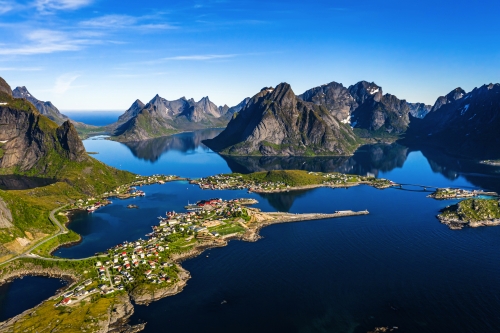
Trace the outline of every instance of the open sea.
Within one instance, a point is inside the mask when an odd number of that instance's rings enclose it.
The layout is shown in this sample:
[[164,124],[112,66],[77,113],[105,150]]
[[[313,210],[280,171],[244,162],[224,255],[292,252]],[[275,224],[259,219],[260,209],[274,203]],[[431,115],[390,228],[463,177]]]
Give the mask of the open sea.
[[[479,164],[475,161],[454,158],[425,147],[405,147],[398,144],[363,146],[352,157],[289,158],[267,157],[221,157],[203,145],[201,140],[216,136],[219,131],[211,129],[129,144],[123,144],[96,137],[84,141],[86,150],[99,153],[92,156],[109,165],[145,175],[161,173],[190,177],[200,177],[220,173],[238,172],[243,173],[275,169],[301,169],[315,171],[337,171],[385,178],[406,184],[402,189],[379,190],[366,186],[343,189],[318,188],[313,190],[264,195],[248,194],[244,191],[204,191],[183,181],[143,187],[146,197],[118,201],[91,214],[75,213],[69,227],[83,236],[83,241],[77,245],[57,250],[55,255],[67,258],[83,258],[127,240],[142,238],[167,210],[182,210],[187,203],[214,197],[225,198],[252,197],[260,201],[256,206],[266,211],[309,212],[331,213],[336,210],[369,210],[371,215],[273,225],[261,230],[262,239],[253,243],[232,240],[227,247],[212,249],[182,264],[193,275],[183,292],[145,306],[136,306],[131,323],[147,322],[145,332],[344,332],[363,333],[380,326],[398,326],[400,332],[500,332],[500,227],[451,230],[436,219],[439,210],[457,201],[438,201],[425,197],[431,193],[416,185],[478,189],[500,191],[500,168]],[[40,295],[28,290],[23,294],[15,294],[18,300],[32,300]],[[13,297],[14,283],[4,286],[3,297]],[[4,319],[33,306],[32,302],[4,315]],[[131,211],[125,207],[132,202],[140,208]],[[4,306],[0,299],[0,314]]]

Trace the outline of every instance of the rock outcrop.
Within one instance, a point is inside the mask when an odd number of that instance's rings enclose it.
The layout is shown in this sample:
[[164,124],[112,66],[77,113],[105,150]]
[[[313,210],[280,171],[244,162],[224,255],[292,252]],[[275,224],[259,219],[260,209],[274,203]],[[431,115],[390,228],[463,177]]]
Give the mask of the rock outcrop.
[[500,83],[481,86],[466,94],[461,88],[455,89],[446,96],[439,97],[430,113],[424,119],[411,118],[411,122],[404,141],[422,143],[440,147],[450,153],[483,159],[495,159],[500,158],[500,113]]
[[269,156],[278,155],[288,156],[293,155],[350,155],[360,143],[348,125],[343,124],[324,107],[303,101],[295,95],[288,83],[282,83],[274,88],[265,88],[255,95],[241,111],[233,116],[227,127],[220,135],[213,139],[203,141],[207,146],[214,150],[223,154],[236,155],[265,155]]
[[32,104],[25,100],[13,98],[4,93],[0,93],[0,119],[1,129],[0,134],[1,148],[3,153],[0,159],[0,167],[3,173],[9,173],[13,171],[24,172],[36,167],[42,173],[57,160],[65,159],[73,161],[81,161],[87,158],[84,147],[73,125],[68,120],[59,126],[51,120],[40,114]]
[[8,96],[12,96],[12,90],[10,86],[4,79],[0,77],[0,93],[4,93],[8,95]]
[[11,212],[1,197],[0,200],[0,229],[5,228],[9,228],[13,226],[12,221],[13,221]]

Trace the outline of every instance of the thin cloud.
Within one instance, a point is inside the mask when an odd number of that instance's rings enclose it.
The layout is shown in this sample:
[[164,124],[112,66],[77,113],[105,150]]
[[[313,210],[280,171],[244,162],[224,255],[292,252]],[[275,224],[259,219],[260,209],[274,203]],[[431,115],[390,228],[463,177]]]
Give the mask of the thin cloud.
[[160,60],[168,61],[170,60],[179,61],[203,61],[208,60],[221,59],[232,58],[237,56],[237,54],[207,54],[203,55],[189,55],[181,56],[167,57]]
[[45,12],[53,10],[73,10],[81,8],[86,6],[93,2],[90,0],[35,0],[34,5],[37,9],[37,10],[41,12]]
[[137,21],[137,19],[131,16],[127,15],[106,15],[99,17],[81,22],[80,25],[88,27],[105,28],[114,27],[114,28],[127,26],[135,24]]
[[4,14],[13,10],[17,7],[16,6],[15,2],[9,1],[0,1],[0,15]]
[[72,39],[63,32],[51,30],[36,30],[29,33],[25,36],[28,42],[23,44],[23,46],[11,47],[4,45],[0,50],[0,55],[24,55],[45,54],[66,51],[78,51],[86,45],[96,43],[97,41],[85,39]]
[[87,28],[104,28],[113,29],[132,28],[146,30],[157,30],[174,29],[178,28],[174,26],[166,23],[148,23],[144,24],[140,22],[146,20],[150,21],[151,17],[136,17],[128,15],[117,15],[113,14],[111,15],[106,15],[88,20],[80,22],[80,25]]
[[67,91],[72,88],[72,84],[77,78],[81,76],[81,75],[74,73],[67,73],[62,75],[57,78],[54,86],[51,91],[57,94],[63,94]]

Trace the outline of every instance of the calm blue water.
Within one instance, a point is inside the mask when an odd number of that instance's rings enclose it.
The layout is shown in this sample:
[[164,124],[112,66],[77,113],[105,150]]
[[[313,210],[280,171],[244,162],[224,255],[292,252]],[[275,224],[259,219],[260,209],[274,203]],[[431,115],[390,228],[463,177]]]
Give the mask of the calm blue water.
[[17,279],[1,286],[0,287],[0,321],[3,321],[19,314],[37,305],[48,298],[54,295],[56,291],[66,285],[64,281],[59,279],[33,276],[28,276],[21,279]]
[[[207,254],[184,262],[192,277],[182,293],[145,306],[136,306],[133,323],[147,321],[146,332],[190,332],[202,330],[212,332],[365,332],[379,326],[399,326],[401,332],[500,332],[500,227],[451,231],[435,218],[439,210],[455,201],[434,201],[416,186],[405,186],[404,190],[391,189],[379,190],[365,186],[347,189],[320,189],[269,195],[248,194],[244,191],[204,191],[184,181],[143,187],[147,197],[124,200],[113,199],[113,204],[92,213],[77,213],[68,227],[83,235],[83,241],[75,246],[58,250],[56,255],[69,258],[86,257],[123,241],[143,237],[157,221],[156,217],[168,210],[181,210],[185,204],[210,197],[253,197],[260,201],[257,206],[265,211],[322,212],[350,209],[371,211],[368,216],[274,225],[261,230],[262,239],[254,243],[231,241],[228,247],[210,250]],[[222,158],[200,143],[217,132],[202,131],[126,145],[106,140],[85,140],[86,150],[100,152],[94,157],[110,165],[142,174],[164,173],[190,177],[199,177],[222,172],[246,172],[287,168],[323,171],[338,171],[373,175],[409,184],[479,188],[500,191],[499,169],[470,161],[453,159],[433,150],[397,146],[364,146],[351,158]],[[140,209],[129,210],[125,206],[132,202]]]
[[66,115],[73,120],[87,124],[92,125],[99,126],[103,126],[111,124],[117,121],[119,116],[125,112],[123,111],[63,111],[62,113]]

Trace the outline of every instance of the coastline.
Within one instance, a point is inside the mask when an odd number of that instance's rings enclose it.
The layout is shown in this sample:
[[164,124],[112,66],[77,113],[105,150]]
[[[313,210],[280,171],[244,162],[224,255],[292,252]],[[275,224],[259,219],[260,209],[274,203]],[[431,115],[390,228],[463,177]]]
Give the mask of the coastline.
[[460,230],[464,228],[465,227],[477,228],[478,227],[488,227],[499,226],[500,224],[500,219],[495,219],[475,221],[471,221],[455,219],[450,219],[442,217],[439,214],[437,217],[441,223],[446,225],[452,230]]
[[[359,212],[347,211],[342,213],[326,214],[297,214],[273,212],[266,213],[254,208],[247,208],[251,213],[252,219],[247,223],[239,222],[246,230],[239,233],[235,233],[213,238],[209,240],[203,239],[198,239],[198,243],[190,250],[179,254],[171,254],[170,258],[177,268],[178,278],[173,285],[162,288],[156,288],[147,284],[139,285],[125,294],[127,299],[119,301],[124,304],[132,300],[139,305],[147,305],[160,299],[180,293],[184,288],[191,277],[190,273],[181,266],[182,261],[198,256],[208,249],[227,246],[230,240],[236,239],[244,241],[254,242],[262,237],[258,234],[262,228],[274,224],[295,222],[363,215],[370,214],[366,211]],[[84,279],[69,269],[62,269],[54,267],[40,268],[35,263],[14,261],[0,271],[4,275],[0,279],[0,284],[25,276],[36,275],[68,279],[68,284],[63,290],[69,290]],[[123,332],[131,329],[135,332],[142,330],[145,324],[133,327],[128,325],[128,318],[133,314],[133,305],[131,311],[123,311],[119,313],[114,313],[114,321],[120,323],[119,327],[111,329],[108,332]],[[0,332],[5,328],[10,327],[20,320],[25,321],[41,306],[50,301],[60,298],[63,292],[59,292],[36,307],[28,310],[0,324]],[[70,208],[63,212],[69,219],[63,224],[67,226],[70,222],[71,213],[81,209]],[[51,251],[51,253],[62,246],[70,246],[81,241],[81,235],[79,241],[61,244]],[[324,183],[305,187],[297,187],[297,189],[307,188],[324,187]],[[54,258],[37,257],[32,259],[53,261]],[[121,299],[123,294],[119,292],[114,298]],[[354,186],[361,185],[358,183],[348,184]],[[110,328],[109,321],[104,327]],[[183,179],[173,179],[170,181],[181,180],[187,180]],[[346,187],[341,185],[333,187]],[[5,274],[5,270],[11,270]],[[126,309],[128,305],[123,305]]]

